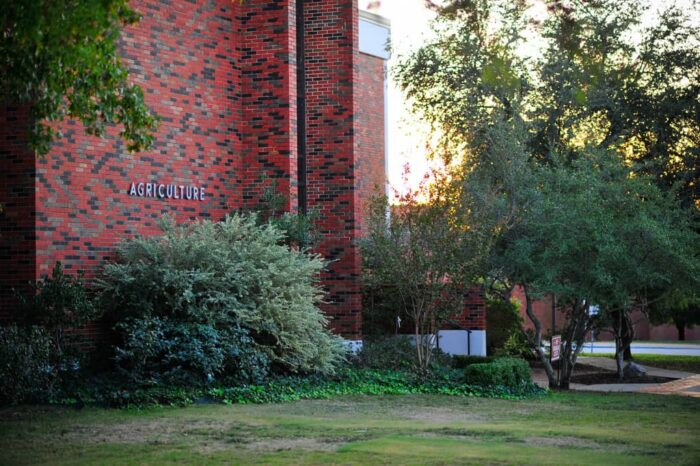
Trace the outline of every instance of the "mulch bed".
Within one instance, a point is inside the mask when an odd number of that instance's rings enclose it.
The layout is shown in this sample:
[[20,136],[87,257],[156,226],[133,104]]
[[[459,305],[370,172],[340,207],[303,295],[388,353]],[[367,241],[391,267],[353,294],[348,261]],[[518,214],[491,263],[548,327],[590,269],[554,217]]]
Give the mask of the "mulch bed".
[[575,383],[587,385],[600,384],[638,383],[645,384],[664,383],[672,381],[676,379],[666,377],[650,376],[646,375],[641,377],[626,377],[620,380],[615,372],[606,371],[598,372],[594,372],[582,374],[574,374],[571,378],[571,383]]

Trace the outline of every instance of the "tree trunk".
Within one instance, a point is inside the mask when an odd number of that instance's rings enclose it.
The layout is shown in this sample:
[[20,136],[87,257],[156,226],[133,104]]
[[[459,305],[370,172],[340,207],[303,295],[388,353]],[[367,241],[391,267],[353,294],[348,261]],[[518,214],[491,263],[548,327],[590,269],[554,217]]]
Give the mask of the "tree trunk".
[[617,374],[618,377],[621,381],[624,377],[624,351],[622,350],[616,350],[615,359],[616,360]]
[[617,375],[621,381],[624,377],[624,361],[632,359],[631,346],[634,336],[634,327],[631,318],[631,312],[627,309],[622,309],[611,312],[613,328],[613,332],[615,336],[615,357],[617,369]]
[[631,320],[631,315],[629,312],[625,312],[625,317],[623,320],[623,327],[622,342],[624,351],[623,354],[623,358],[625,361],[629,361],[632,359],[631,346],[633,340],[634,334],[634,329],[633,324]]
[[572,310],[567,323],[563,331],[563,350],[560,358],[561,372],[559,383],[560,388],[564,389],[568,389],[570,385],[570,380],[578,357],[583,347],[585,340],[585,336],[589,328],[589,318],[587,308],[585,301],[581,300],[572,304]]
[[420,336],[420,324],[417,315],[414,315],[415,323],[414,328],[414,332],[416,351],[417,363],[419,371],[422,371],[423,367],[422,346],[422,342]]
[[675,323],[678,333],[678,340],[681,341],[685,341],[685,322],[680,322],[676,321]]

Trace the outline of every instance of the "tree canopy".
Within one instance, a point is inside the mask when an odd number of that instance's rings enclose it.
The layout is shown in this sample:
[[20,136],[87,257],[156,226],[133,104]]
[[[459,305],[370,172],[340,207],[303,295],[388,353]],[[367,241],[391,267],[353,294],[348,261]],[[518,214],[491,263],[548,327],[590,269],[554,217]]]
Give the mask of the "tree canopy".
[[435,26],[437,38],[403,60],[396,69],[395,75],[419,114],[431,123],[441,138],[440,155],[449,158],[459,151],[459,144],[470,143],[470,152],[480,145],[479,137],[486,126],[500,120],[514,121],[521,117],[528,121],[527,149],[531,156],[546,160],[554,153],[574,157],[583,145],[619,151],[665,190],[676,190],[685,207],[699,202],[700,146],[700,30],[678,6],[671,6],[659,11],[654,20],[650,5],[631,0],[549,1],[546,19],[534,17],[527,1],[454,0],[441,7]]
[[541,344],[542,330],[530,302],[546,293],[557,295],[568,316],[564,337],[562,387],[566,385],[585,335],[594,323],[588,308],[594,303],[607,312],[626,311],[645,302],[650,288],[668,289],[682,282],[697,287],[700,268],[697,185],[699,162],[700,56],[696,45],[700,36],[678,8],[671,7],[659,13],[657,22],[642,23],[642,9],[636,1],[549,1],[546,19],[535,19],[525,1],[457,0],[439,8],[435,38],[401,61],[394,73],[418,114],[430,123],[437,140],[433,154],[456,168],[455,183],[459,183],[469,206],[462,220],[471,221],[475,207],[499,219],[490,221],[494,243],[487,275],[510,285],[519,284],[525,287],[529,316],[537,329],[530,342],[548,369],[552,386],[558,385]]
[[53,141],[61,136],[59,123],[65,118],[73,118],[81,120],[89,134],[104,135],[107,126],[114,123],[121,125],[120,136],[125,140],[130,151],[141,151],[151,145],[157,120],[145,104],[143,90],[128,81],[127,70],[120,59],[119,42],[121,27],[138,22],[140,15],[128,6],[128,0],[14,0],[5,3],[0,11],[0,94],[6,103],[23,102],[30,106],[33,124],[30,142],[37,154],[44,155],[48,152]]

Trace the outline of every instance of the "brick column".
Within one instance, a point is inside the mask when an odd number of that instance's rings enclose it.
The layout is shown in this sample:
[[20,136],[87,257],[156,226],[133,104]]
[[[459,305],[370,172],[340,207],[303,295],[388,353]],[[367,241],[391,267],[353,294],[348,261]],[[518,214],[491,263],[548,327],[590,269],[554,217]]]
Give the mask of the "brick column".
[[20,290],[25,289],[28,282],[33,281],[36,275],[35,190],[36,157],[28,147],[28,138],[31,125],[27,105],[0,104],[0,205],[2,209],[0,213],[0,321],[8,319],[15,305],[13,288]]
[[308,207],[320,211],[322,240],[318,250],[330,263],[328,272],[323,275],[323,282],[329,292],[324,310],[331,319],[331,325],[334,330],[350,340],[361,338],[360,260],[356,243],[359,231],[358,218],[358,195],[355,189],[355,161],[354,92],[357,81],[358,19],[357,2],[352,0],[307,0],[304,4],[306,79],[307,175]]

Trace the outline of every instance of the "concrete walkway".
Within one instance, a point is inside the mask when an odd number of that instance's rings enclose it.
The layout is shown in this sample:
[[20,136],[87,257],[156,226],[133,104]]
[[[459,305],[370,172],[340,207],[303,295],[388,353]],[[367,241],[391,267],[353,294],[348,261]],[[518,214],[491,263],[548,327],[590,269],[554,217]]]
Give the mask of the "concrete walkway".
[[[644,365],[648,375],[653,376],[673,378],[678,379],[667,383],[645,384],[626,383],[616,384],[600,384],[588,385],[571,383],[569,389],[579,391],[606,392],[634,392],[664,394],[673,394],[700,398],[700,375],[682,371],[655,368]],[[583,364],[611,371],[616,371],[616,363],[612,358],[590,357],[578,357],[577,364]],[[542,387],[548,387],[548,380],[544,369],[533,369],[533,381]]]

